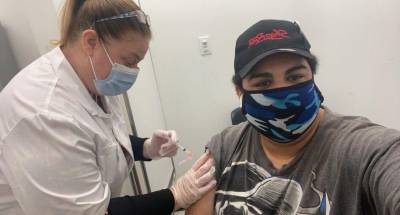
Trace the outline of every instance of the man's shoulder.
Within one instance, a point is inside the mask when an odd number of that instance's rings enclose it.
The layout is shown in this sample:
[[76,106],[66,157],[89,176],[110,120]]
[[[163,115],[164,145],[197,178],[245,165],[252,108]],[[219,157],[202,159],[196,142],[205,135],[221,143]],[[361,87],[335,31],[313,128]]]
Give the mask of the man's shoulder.
[[326,120],[320,125],[324,130],[333,131],[339,136],[356,137],[360,138],[365,136],[369,136],[376,137],[382,135],[386,135],[390,133],[394,135],[400,135],[400,131],[393,129],[391,129],[373,122],[367,118],[362,116],[352,116],[342,115],[328,111],[326,115]]
[[236,140],[240,138],[240,137],[244,131],[249,125],[250,124],[246,121],[247,122],[243,122],[237,125],[233,125],[226,128],[219,133],[213,136],[210,141],[209,144],[223,144],[221,145],[231,144]]
[[321,124],[319,131],[316,139],[322,142],[330,142],[330,148],[338,150],[343,152],[342,155],[352,155],[351,157],[358,160],[365,157],[374,155],[386,150],[389,147],[394,144],[399,143],[400,139],[400,131],[393,129],[371,122],[368,118],[359,116],[345,116],[329,112],[326,116],[325,122]]
[[226,163],[235,151],[236,147],[239,143],[240,139],[246,131],[250,127],[248,122],[244,122],[237,125],[230,126],[226,128],[221,132],[213,136],[209,142],[206,147],[209,149],[213,156],[215,161],[216,174],[217,178],[220,176],[226,165]]

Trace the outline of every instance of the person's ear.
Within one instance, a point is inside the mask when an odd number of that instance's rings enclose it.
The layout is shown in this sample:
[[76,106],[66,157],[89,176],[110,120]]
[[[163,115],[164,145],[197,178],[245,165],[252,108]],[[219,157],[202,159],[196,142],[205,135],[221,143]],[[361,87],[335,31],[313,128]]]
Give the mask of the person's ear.
[[82,37],[81,44],[86,55],[91,56],[91,58],[94,54],[94,51],[97,47],[99,44],[99,38],[96,31],[91,29],[87,29],[82,32]]
[[235,86],[236,95],[240,98],[242,96],[243,92],[241,87],[237,86]]

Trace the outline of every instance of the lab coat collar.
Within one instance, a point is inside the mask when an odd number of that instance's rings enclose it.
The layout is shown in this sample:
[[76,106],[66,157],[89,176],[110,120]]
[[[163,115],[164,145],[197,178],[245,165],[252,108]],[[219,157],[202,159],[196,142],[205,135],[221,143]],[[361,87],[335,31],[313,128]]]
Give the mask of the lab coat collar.
[[93,116],[98,116],[104,118],[111,118],[110,114],[104,112],[99,106],[93,99],[89,92],[74,70],[72,66],[68,61],[62,51],[60,47],[57,47],[50,52],[49,51],[48,57],[51,58],[50,61],[54,70],[60,78],[62,80],[68,83],[72,90],[71,95],[75,96],[78,102]]
[[[49,52],[47,56],[52,67],[60,81],[64,82],[63,86],[67,86],[71,96],[76,99],[76,102],[80,104],[87,112],[93,116],[110,119],[114,118],[118,118],[119,120],[123,120],[123,114],[120,109],[122,104],[121,103],[117,96],[110,96],[104,97],[105,109],[110,113],[105,113],[93,99],[85,86],[76,73],[71,65],[67,60],[64,55],[61,49],[58,47]],[[120,144],[125,148],[133,159],[133,154],[132,149],[129,141],[120,141]]]

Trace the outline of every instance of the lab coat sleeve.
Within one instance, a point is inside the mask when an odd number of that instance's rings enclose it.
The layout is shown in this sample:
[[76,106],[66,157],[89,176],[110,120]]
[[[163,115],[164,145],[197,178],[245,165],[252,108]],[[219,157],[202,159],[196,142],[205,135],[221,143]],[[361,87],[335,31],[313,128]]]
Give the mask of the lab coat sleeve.
[[26,215],[51,215],[60,214],[67,215],[71,214],[78,215],[98,215],[105,214],[110,198],[110,189],[107,183],[103,182],[99,167],[96,161],[96,147],[90,135],[80,128],[78,124],[73,119],[61,115],[49,114],[38,114],[22,119],[3,140],[1,168],[18,202]]

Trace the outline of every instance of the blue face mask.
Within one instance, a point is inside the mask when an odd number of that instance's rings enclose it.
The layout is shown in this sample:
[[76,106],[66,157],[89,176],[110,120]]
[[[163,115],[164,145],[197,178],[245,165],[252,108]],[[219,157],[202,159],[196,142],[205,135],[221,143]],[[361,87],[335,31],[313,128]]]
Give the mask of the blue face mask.
[[256,91],[245,91],[242,98],[242,109],[243,113],[252,126],[253,126],[265,136],[274,141],[280,143],[288,143],[293,141],[300,137],[311,125],[315,119],[319,111],[323,98],[312,79],[303,83],[288,87],[268,90]]
[[103,48],[112,66],[111,70],[107,78],[103,80],[99,80],[96,75],[92,60],[89,55],[89,58],[91,65],[95,78],[94,83],[97,90],[99,94],[107,96],[116,96],[121,94],[125,92],[132,87],[137,78],[139,72],[139,68],[130,68],[121,64],[113,63],[107,51],[103,44]]

